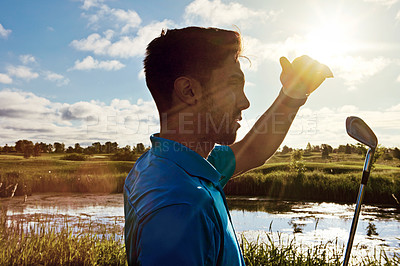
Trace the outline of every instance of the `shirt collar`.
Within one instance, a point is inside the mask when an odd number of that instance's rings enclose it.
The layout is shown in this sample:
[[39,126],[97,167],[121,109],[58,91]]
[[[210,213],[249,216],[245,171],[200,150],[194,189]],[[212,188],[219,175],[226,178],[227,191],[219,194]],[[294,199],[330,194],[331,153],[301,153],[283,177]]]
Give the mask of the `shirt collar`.
[[150,138],[152,145],[151,152],[157,156],[165,158],[174,162],[182,168],[188,173],[193,176],[200,177],[209,181],[217,185],[222,175],[214,168],[214,166],[196,152],[185,146],[180,143],[167,139],[159,137],[159,134],[153,134]]

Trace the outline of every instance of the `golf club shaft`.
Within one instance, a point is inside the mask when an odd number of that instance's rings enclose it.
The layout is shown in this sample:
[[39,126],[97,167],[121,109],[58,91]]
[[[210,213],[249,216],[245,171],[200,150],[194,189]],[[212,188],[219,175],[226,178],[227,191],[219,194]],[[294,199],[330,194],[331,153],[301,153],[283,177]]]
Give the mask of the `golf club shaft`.
[[362,202],[364,197],[365,189],[369,176],[371,167],[372,164],[371,164],[374,153],[375,150],[370,148],[367,152],[364,164],[363,173],[361,182],[358,194],[356,203],[356,207],[352,223],[348,242],[344,259],[343,266],[347,266],[349,261],[352,247],[356,230],[358,222],[361,209]]
[[347,266],[349,261],[352,247],[356,230],[359,218],[359,216],[361,209],[361,205],[363,200],[365,189],[365,185],[361,183],[358,194],[356,207],[351,227],[351,229],[349,237],[345,255],[343,266]]

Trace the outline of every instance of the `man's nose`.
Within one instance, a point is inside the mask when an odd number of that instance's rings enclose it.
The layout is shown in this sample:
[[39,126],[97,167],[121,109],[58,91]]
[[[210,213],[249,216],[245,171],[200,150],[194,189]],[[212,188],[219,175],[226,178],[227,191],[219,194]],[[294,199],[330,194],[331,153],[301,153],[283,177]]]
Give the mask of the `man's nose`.
[[250,103],[248,99],[244,93],[242,95],[238,97],[237,106],[240,110],[244,110],[248,108],[249,108],[250,104]]

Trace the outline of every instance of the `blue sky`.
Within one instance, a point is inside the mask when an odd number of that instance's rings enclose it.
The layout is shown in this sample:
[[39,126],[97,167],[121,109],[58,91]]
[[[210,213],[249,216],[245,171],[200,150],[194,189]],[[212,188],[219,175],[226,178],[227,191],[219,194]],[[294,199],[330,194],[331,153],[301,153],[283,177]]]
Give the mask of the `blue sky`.
[[212,26],[240,30],[243,36],[244,54],[250,58],[252,65],[243,60],[242,67],[246,76],[246,92],[252,106],[243,113],[239,138],[243,136],[274,100],[280,89],[280,75],[279,56],[286,56],[291,60],[306,53],[331,68],[336,78],[328,80],[315,92],[301,109],[284,143],[292,147],[305,147],[309,141],[313,145],[328,143],[335,147],[340,144],[355,143],[345,132],[344,122],[347,116],[354,115],[363,118],[376,133],[381,144],[387,147],[400,147],[400,0],[319,1],[203,0],[162,1],[82,0],[49,1],[2,0],[0,4],[0,145],[13,145],[19,138],[50,143],[60,141],[69,146],[77,142],[86,145],[96,142],[116,141],[122,146],[143,142],[149,144],[149,135],[158,131],[158,117],[154,103],[145,85],[142,69],[143,54],[147,43],[160,34],[162,29],[190,26]]

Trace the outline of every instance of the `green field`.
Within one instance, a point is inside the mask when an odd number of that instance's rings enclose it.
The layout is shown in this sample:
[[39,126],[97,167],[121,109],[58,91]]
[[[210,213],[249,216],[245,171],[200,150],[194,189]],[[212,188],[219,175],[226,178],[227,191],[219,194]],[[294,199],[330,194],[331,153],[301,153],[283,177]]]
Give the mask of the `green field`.
[[[303,156],[304,168],[301,173],[291,170],[290,165],[291,159],[289,154],[273,156],[266,164],[231,180],[225,188],[226,195],[257,196],[301,200],[322,200],[338,202],[354,202],[360,182],[363,164],[363,159],[361,155],[355,154],[332,153],[328,159],[322,159],[320,153],[308,153]],[[0,183],[2,183],[3,195],[5,188],[17,184],[16,195],[20,195],[47,192],[112,193],[122,193],[124,180],[134,163],[133,161],[111,161],[109,154],[91,155],[86,161],[71,161],[62,159],[65,154],[54,154],[54,153],[26,159],[21,155],[0,155]],[[400,160],[394,159],[389,161],[381,160],[377,161],[371,175],[367,188],[365,198],[365,203],[378,203],[396,205],[397,203],[395,198],[400,199]]]

